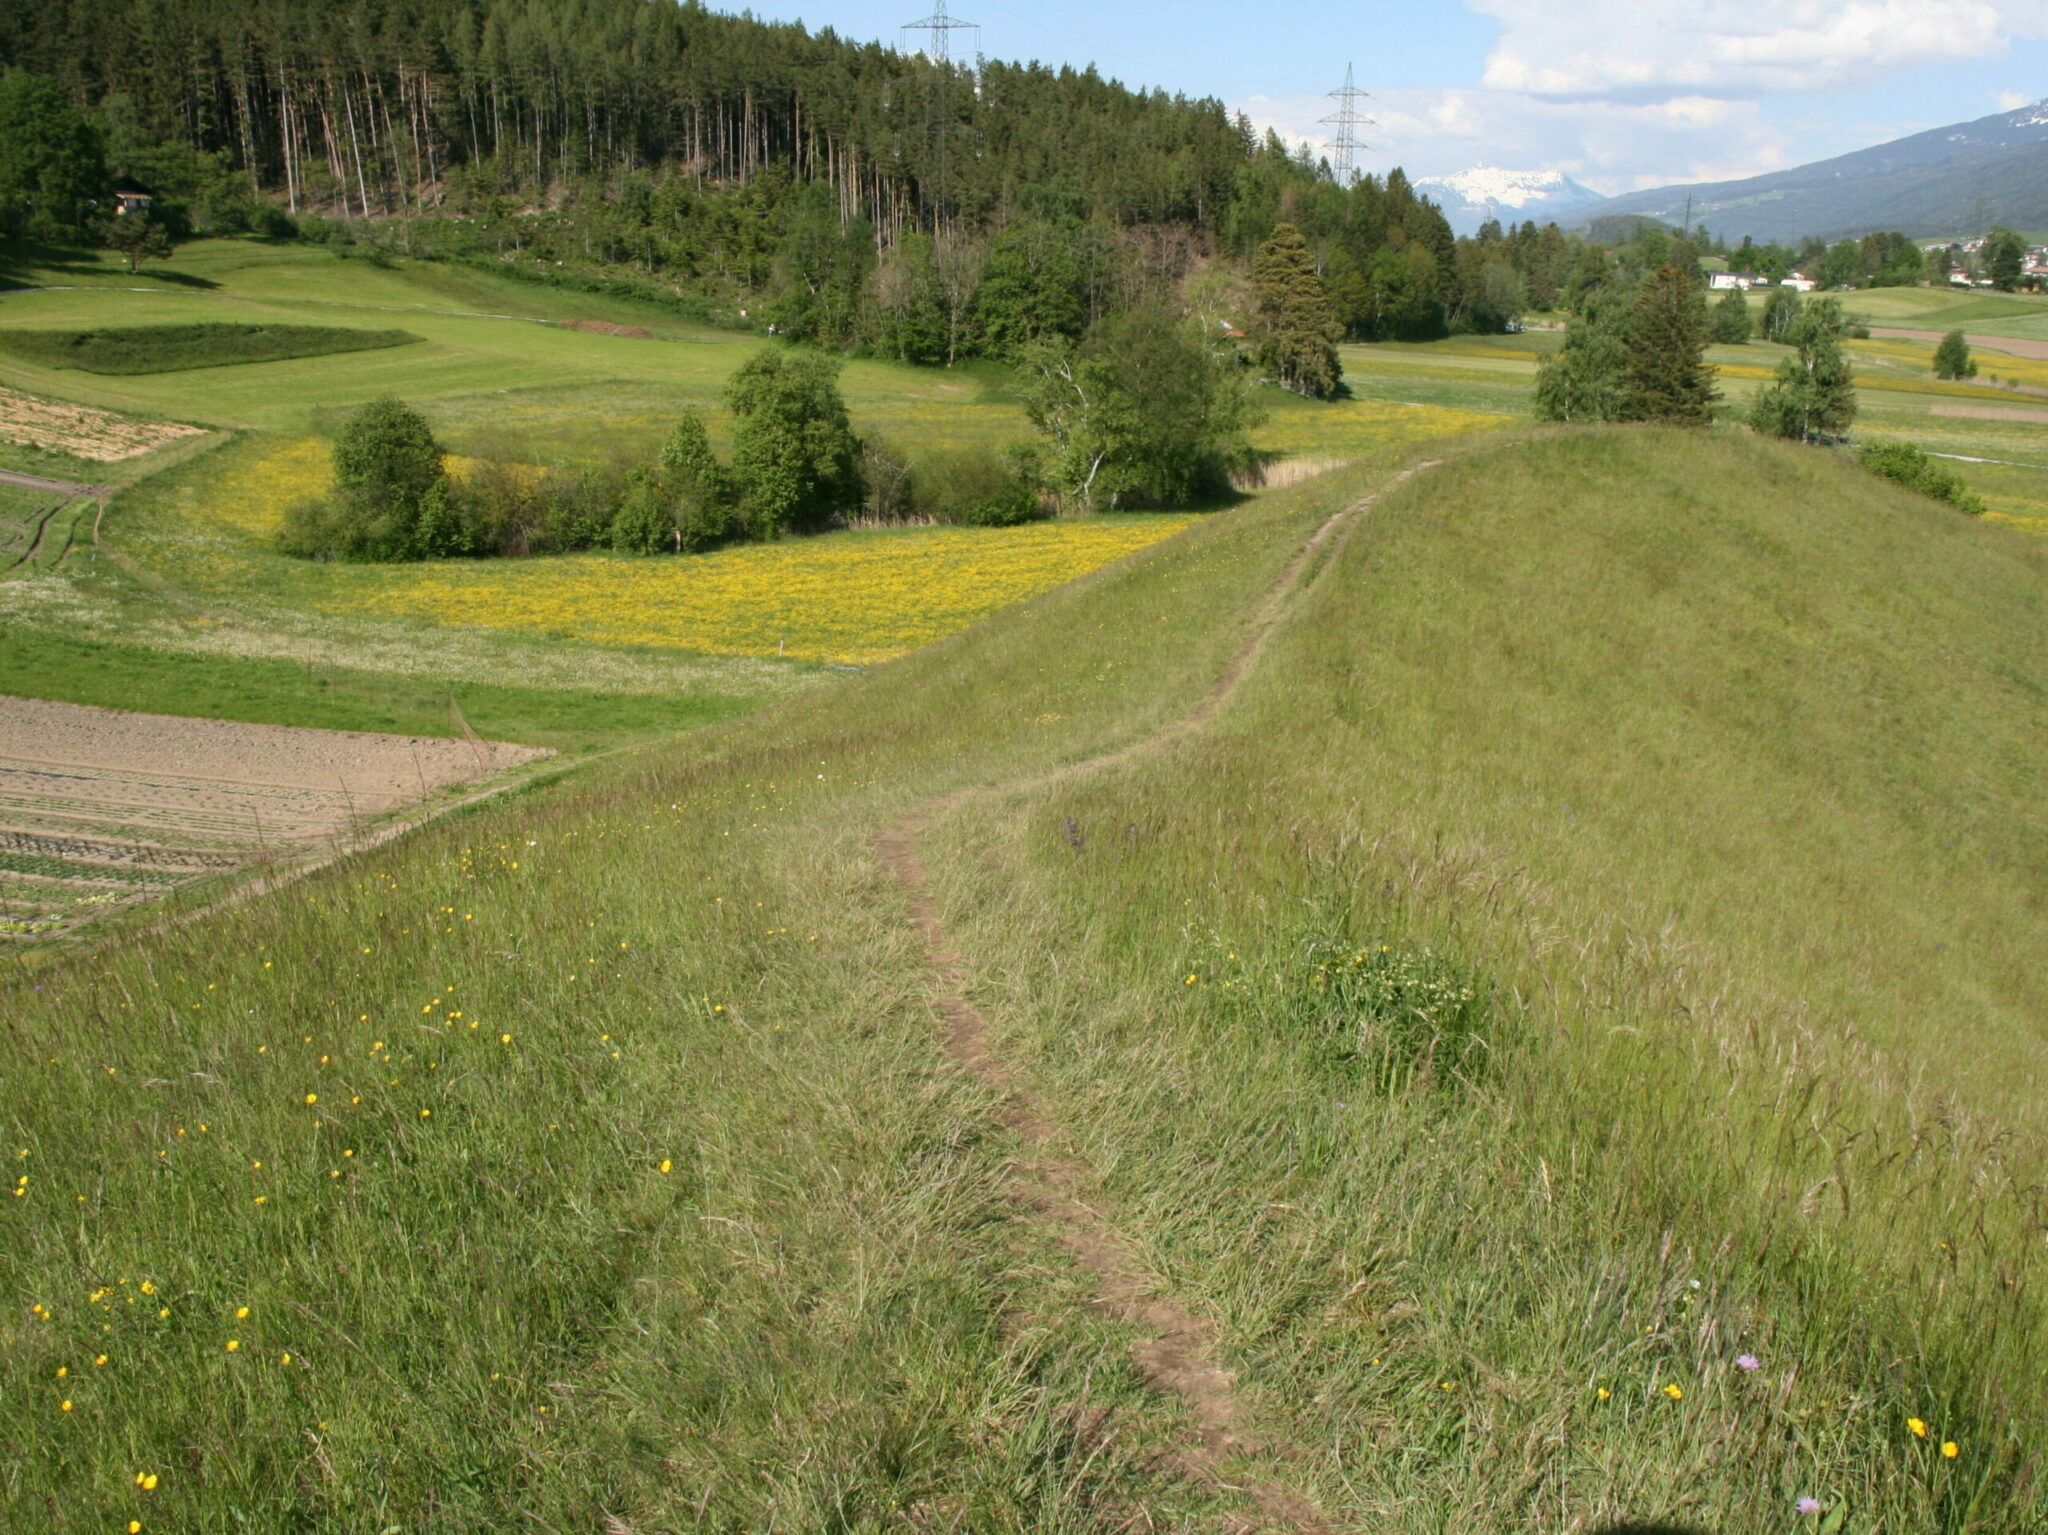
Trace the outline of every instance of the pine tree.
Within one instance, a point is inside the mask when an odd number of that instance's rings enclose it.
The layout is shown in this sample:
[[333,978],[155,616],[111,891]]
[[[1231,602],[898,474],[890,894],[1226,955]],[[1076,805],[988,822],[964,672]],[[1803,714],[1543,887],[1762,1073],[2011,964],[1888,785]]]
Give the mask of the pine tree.
[[1961,380],[1977,376],[1978,367],[1972,355],[1965,333],[1958,328],[1948,333],[1938,347],[1934,357],[1934,370],[1938,378],[1949,380]]
[[1626,340],[1626,414],[1628,419],[1691,426],[1710,425],[1717,398],[1713,372],[1704,359],[1709,321],[1704,297],[1682,267],[1666,264],[1647,276],[1633,308]]
[[1829,298],[1806,305],[1790,339],[1798,354],[1780,363],[1774,383],[1757,398],[1750,415],[1751,425],[1761,433],[1815,444],[1844,437],[1858,410],[1851,367],[1841,343],[1847,326],[1839,301]]
[[1315,399],[1335,396],[1341,379],[1341,366],[1334,346],[1340,331],[1325,285],[1316,270],[1306,239],[1295,225],[1282,222],[1258,252],[1253,265],[1253,292],[1259,332],[1259,360],[1283,387]]

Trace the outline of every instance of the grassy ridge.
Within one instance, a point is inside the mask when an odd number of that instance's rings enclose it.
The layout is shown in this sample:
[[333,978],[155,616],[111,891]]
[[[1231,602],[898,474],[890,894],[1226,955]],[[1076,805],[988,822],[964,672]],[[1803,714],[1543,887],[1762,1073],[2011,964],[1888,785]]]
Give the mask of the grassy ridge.
[[583,787],[450,823],[247,910],[116,948],[0,993],[7,1097],[0,1120],[28,1192],[0,1210],[0,1289],[18,1301],[0,1320],[0,1437],[13,1457],[8,1517],[97,1532],[113,1519],[197,1531],[294,1518],[313,1529],[588,1527],[608,1512],[635,1528],[880,1528],[908,1510],[973,1529],[1101,1529],[1135,1506],[1205,1522],[1218,1495],[1179,1485],[1155,1457],[1169,1424],[1045,1242],[1008,1227],[995,1185],[1007,1150],[980,1096],[943,1070],[908,933],[877,881],[866,839],[872,817],[942,786],[1112,742],[1189,704],[1232,644],[1236,625],[1332,492],[1287,492],[833,693],[633,760]]
[[76,330],[0,329],[0,347],[41,366],[109,375],[153,374],[390,348],[421,342],[421,337],[402,330],[371,330],[293,325],[203,323]]
[[[1844,1511],[1847,1529],[2014,1530],[2038,1527],[2048,1336],[2035,1179],[2042,1151],[2048,804],[2048,658],[2024,640],[2048,619],[2048,549],[1864,481],[1837,460],[1745,441],[1638,433],[1553,438],[1444,471],[1393,499],[1350,541],[1220,727],[1155,761],[953,817],[941,863],[989,1001],[1171,1282],[1227,1318],[1239,1362],[1301,1450],[1299,1474],[1371,1528],[1570,1528],[1589,1516],[1663,1518],[1728,1531],[1786,1527],[1801,1496]],[[1484,1075],[1392,1094],[1334,1046],[1375,1026],[1322,972],[1431,953],[1489,1001]]]
[[[1538,439],[1435,471],[1356,526],[1222,717],[1155,757],[956,807],[927,848],[985,1007],[1105,1183],[1104,1204],[1168,1283],[1216,1315],[1275,1455],[1350,1528],[1526,1530],[1621,1514],[1769,1529],[1811,1494],[1861,1529],[2011,1530],[2037,1517],[2043,1341],[2031,1183],[2040,1110],[2015,1089],[2041,1069],[2041,712],[2041,545],[1885,489],[1824,454],[1629,431]],[[126,1521],[203,1532],[293,1517],[306,1529],[584,1527],[1056,1530],[1215,1526],[1230,1498],[1180,1481],[1158,1452],[1176,1428],[1040,1233],[1015,1221],[996,1185],[1009,1145],[984,1097],[943,1064],[914,940],[871,849],[877,827],[950,787],[1006,783],[1143,736],[1194,706],[1289,555],[1330,510],[1381,481],[1393,459],[1267,498],[899,663],[549,792],[444,825],[240,912],[137,940],[0,992],[4,1147],[30,1183],[0,1210],[0,1421],[13,1519],[68,1532]],[[1401,1033],[1344,965],[1467,988],[1486,1059],[1461,1076],[1371,1069]]]

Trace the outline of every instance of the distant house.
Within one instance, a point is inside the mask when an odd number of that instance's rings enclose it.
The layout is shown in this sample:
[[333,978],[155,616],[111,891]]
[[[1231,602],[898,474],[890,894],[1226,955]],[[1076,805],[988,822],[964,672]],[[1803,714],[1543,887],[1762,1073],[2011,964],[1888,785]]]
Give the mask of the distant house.
[[1782,280],[1781,286],[1803,294],[1813,292],[1818,286],[1817,281],[1800,272],[1794,272]]
[[1949,277],[1950,285],[1965,287],[1972,287],[1974,282],[1967,271],[1959,270],[1951,273]]
[[115,213],[119,216],[135,215],[148,216],[153,204],[153,194],[149,188],[131,178],[123,177],[115,182],[113,189]]
[[1739,291],[1746,292],[1754,288],[1766,285],[1764,279],[1754,274],[1737,272],[1717,272],[1710,275],[1709,288],[1714,291]]

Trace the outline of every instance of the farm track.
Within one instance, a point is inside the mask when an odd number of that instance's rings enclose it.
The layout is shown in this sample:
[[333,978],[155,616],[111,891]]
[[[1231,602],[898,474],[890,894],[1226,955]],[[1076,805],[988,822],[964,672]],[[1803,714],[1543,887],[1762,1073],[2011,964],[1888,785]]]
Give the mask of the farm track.
[[1089,1197],[1096,1182],[1092,1169],[1059,1149],[1066,1137],[1014,1063],[1003,1055],[988,1018],[971,999],[972,972],[944,926],[918,845],[933,818],[980,798],[1036,791],[1147,758],[1200,731],[1224,710],[1300,594],[1323,568],[1321,557],[1334,539],[1389,492],[1437,464],[1425,462],[1395,476],[1377,492],[1329,516],[1296,554],[1256,610],[1247,637],[1192,710],[1148,735],[1048,773],[949,794],[919,806],[889,825],[874,840],[875,855],[902,894],[934,985],[932,1004],[943,1025],[945,1047],[953,1063],[998,1098],[998,1120],[1023,1146],[1010,1168],[1010,1196],[1025,1219],[1049,1231],[1078,1266],[1094,1277],[1098,1306],[1139,1333],[1134,1359],[1149,1387],[1180,1402],[1193,1421],[1193,1440],[1179,1455],[1180,1468],[1195,1479],[1248,1495],[1268,1528],[1302,1535],[1324,1535],[1335,1528],[1321,1511],[1297,1493],[1269,1480],[1230,1480],[1230,1463],[1261,1455],[1232,1373],[1222,1365],[1214,1327],[1181,1301],[1158,1291],[1140,1255]]
[[4,566],[0,566],[0,575],[8,574],[34,561],[42,545],[48,526],[65,503],[60,502],[45,508],[35,519],[30,529],[26,548]]
[[92,485],[35,475],[16,471],[0,470],[0,484],[28,490],[46,492],[66,499],[101,498],[112,494],[118,487],[106,485]]

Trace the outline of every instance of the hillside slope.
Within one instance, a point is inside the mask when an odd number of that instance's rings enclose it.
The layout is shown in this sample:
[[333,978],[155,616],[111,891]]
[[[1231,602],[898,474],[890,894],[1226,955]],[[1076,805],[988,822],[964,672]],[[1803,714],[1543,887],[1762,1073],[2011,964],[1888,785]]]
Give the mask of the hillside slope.
[[[1265,499],[892,666],[364,858],[246,910],[134,941],[0,992],[0,1126],[29,1181],[0,1215],[0,1287],[18,1300],[0,1356],[0,1436],[14,1452],[1,1523],[213,1529],[293,1517],[311,1527],[959,1530],[1225,1529],[1257,1483],[1268,1528],[1526,1530],[1627,1516],[1767,1529],[1808,1495],[1873,1527],[1989,1531],[2038,1517],[2044,1334],[2032,1203],[2042,1112],[2017,1089],[2043,1065],[2045,614],[2048,550],[1874,484],[1832,456],[1725,438],[1613,431],[1473,451],[1332,522],[1406,461],[1396,453]],[[1105,1308],[1054,1207],[1018,1194],[1021,1161],[1052,1158],[1151,1289],[1185,1307],[1235,1378],[1235,1425],[1194,1459],[1199,1413],[1159,1390],[1142,1306]],[[929,869],[930,930],[877,842],[895,827]],[[998,1071],[965,1070],[945,1037],[977,1005]]]
[[2025,230],[2048,228],[2048,99],[2033,106],[1919,134],[1843,156],[1742,181],[1675,186],[1628,194],[1578,211],[1582,221],[1630,214],[1676,223],[1683,219],[1690,198],[1693,219],[1723,238],[1787,242],[1810,236],[1834,239],[1890,229],[1921,236],[1979,232],[1998,223]]

